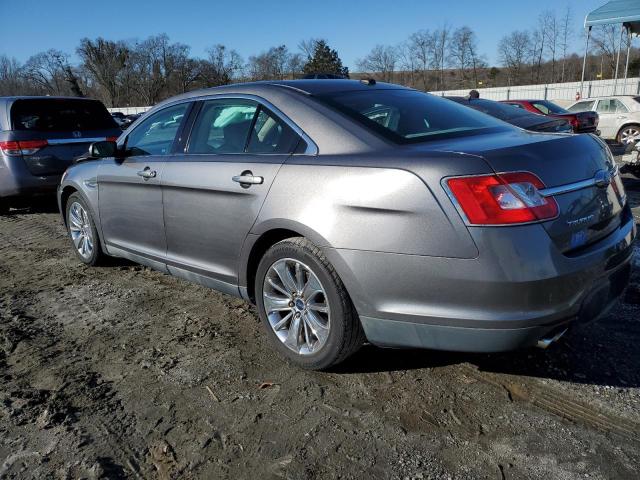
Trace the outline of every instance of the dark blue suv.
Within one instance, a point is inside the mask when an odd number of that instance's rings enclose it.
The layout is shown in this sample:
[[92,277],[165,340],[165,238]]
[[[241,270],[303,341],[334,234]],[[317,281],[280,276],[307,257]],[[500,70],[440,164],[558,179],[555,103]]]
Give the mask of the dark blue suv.
[[0,97],[0,213],[6,212],[11,205],[17,205],[38,195],[54,194],[62,174],[75,158],[85,154],[92,142],[103,140],[115,140],[121,131],[101,101],[81,98],[51,97],[26,97]]

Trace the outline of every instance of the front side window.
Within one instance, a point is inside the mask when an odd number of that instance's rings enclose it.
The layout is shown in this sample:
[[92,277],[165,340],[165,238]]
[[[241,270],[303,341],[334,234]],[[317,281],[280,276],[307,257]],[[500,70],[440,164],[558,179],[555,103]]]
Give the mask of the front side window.
[[[408,89],[377,89],[369,91],[355,91],[335,93],[314,97],[318,100],[347,115],[370,130],[374,131],[397,143],[411,143],[422,142],[433,139],[484,132],[492,128],[505,128],[504,124],[488,116],[445,99]],[[517,110],[509,105],[501,105],[506,109]]]
[[184,119],[189,103],[183,103],[162,110],[153,114],[148,118],[143,121],[131,132],[127,138],[126,145],[127,150],[131,156],[151,155],[167,155],[171,152],[171,148],[177,133]]
[[256,103],[248,100],[238,99],[224,99],[222,100],[213,100],[204,102],[203,106],[193,127],[188,147],[187,153],[194,154],[217,154],[244,153],[252,123],[258,107]]
[[246,151],[252,154],[283,154],[290,153],[294,151],[298,142],[299,138],[295,132],[287,125],[272,114],[261,107],[254,124]]
[[595,101],[591,100],[592,101],[585,101],[579,102],[575,104],[568,109],[568,111],[573,112],[575,112],[592,111]]

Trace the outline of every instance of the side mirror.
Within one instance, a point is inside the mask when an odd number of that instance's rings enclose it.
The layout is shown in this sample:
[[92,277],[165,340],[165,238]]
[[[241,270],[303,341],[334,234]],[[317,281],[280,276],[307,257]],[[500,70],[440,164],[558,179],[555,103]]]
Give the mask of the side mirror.
[[114,157],[118,156],[118,148],[116,142],[112,141],[99,141],[91,144],[89,148],[89,156],[96,159],[101,158]]

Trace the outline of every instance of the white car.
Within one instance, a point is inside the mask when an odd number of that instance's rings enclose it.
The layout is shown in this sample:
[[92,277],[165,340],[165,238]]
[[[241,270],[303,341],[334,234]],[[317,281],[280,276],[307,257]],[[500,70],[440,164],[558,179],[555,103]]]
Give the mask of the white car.
[[592,111],[596,111],[599,115],[599,128],[601,132],[601,137],[605,139],[613,139],[624,144],[634,144],[640,140],[640,96],[635,95],[619,95],[617,96],[595,97],[581,100],[571,105],[567,110],[571,112]]

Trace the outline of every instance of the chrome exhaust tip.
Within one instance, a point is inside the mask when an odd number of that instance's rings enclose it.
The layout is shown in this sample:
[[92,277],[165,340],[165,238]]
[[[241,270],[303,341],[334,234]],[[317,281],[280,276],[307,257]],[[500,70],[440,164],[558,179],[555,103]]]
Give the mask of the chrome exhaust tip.
[[566,328],[561,331],[550,337],[539,339],[536,345],[538,348],[545,349],[549,347],[550,345],[558,340],[567,332],[567,328]]

